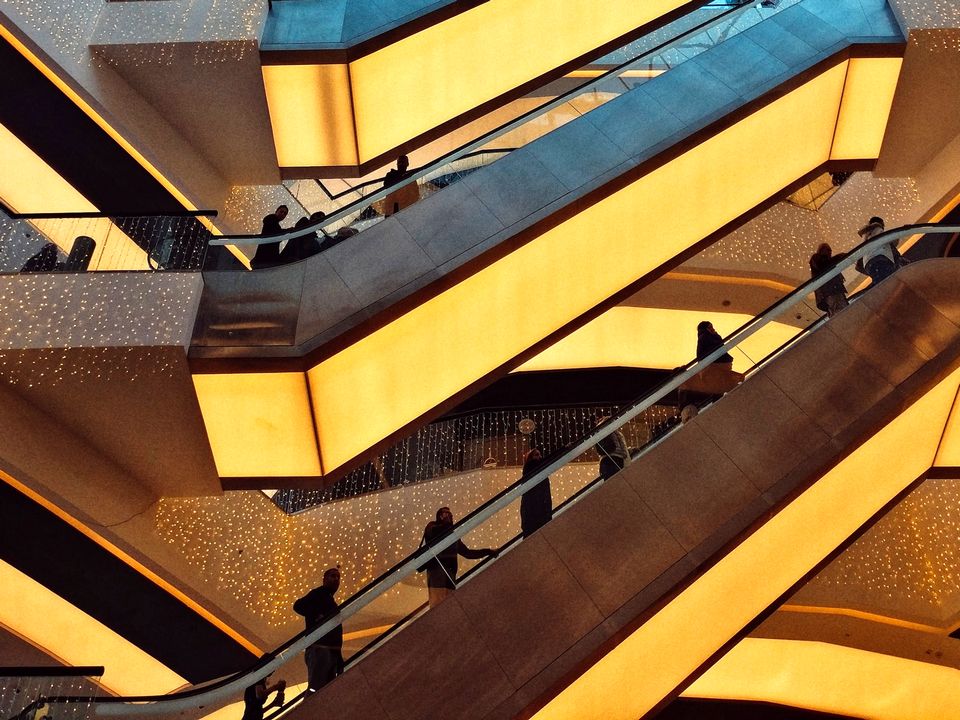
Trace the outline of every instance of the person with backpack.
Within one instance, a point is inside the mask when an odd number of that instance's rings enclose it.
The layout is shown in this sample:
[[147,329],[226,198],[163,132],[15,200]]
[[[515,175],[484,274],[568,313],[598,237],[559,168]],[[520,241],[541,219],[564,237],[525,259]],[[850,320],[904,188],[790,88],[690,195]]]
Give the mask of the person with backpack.
[[[856,270],[871,277],[873,287],[894,273],[896,269],[908,263],[898,252],[895,240],[888,243],[882,244],[858,260],[855,266]],[[884,232],[885,228],[884,220],[874,215],[858,233],[863,240],[867,241]]]

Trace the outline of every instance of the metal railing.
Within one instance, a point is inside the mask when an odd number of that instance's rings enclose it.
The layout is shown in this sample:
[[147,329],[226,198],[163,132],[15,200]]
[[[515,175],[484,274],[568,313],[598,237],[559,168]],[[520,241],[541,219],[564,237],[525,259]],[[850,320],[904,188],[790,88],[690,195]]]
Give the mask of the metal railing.
[[[622,92],[639,83],[639,79],[624,80],[631,71],[637,71],[645,64],[652,64],[653,58],[661,58],[667,68],[675,55],[682,62],[693,48],[685,47],[688,52],[682,56],[678,49],[693,40],[705,37],[710,44],[721,41],[727,37],[710,38],[708,33],[728,21],[739,21],[741,15],[757,7],[754,0],[735,0],[730,3],[707,2],[692,11],[686,17],[704,9],[721,11],[694,26],[560,95],[471,141],[443,155],[406,176],[400,181],[379,189],[329,214],[320,221],[271,236],[251,235],[227,235],[211,238],[209,246],[243,245],[248,246],[281,243],[323,232],[331,234],[351,223],[381,216],[374,209],[374,205],[413,183],[429,181],[431,177],[444,173],[448,167],[478,152],[495,152],[504,148],[485,146],[534,121],[542,120],[550,113],[559,109],[581,95],[598,91],[612,81],[623,80]],[[731,22],[731,31],[742,32],[747,26]],[[768,10],[761,16],[758,9],[757,23],[774,10]],[[366,182],[364,186],[382,183],[383,179]],[[350,194],[350,189],[340,195]],[[584,114],[577,109],[576,114]]]
[[0,273],[184,270],[199,270],[211,233],[203,222],[217,215],[217,211],[183,211],[158,214],[89,212],[0,214]]
[[[616,416],[599,425],[584,438],[545,459],[538,472],[517,481],[474,510],[453,526],[452,531],[434,544],[420,548],[363,587],[341,605],[339,613],[313,629],[299,633],[247,670],[205,686],[167,695],[106,698],[59,698],[64,702],[91,702],[99,716],[161,715],[209,706],[237,696],[246,688],[284,665],[330,631],[414,574],[429,561],[482,525],[529,490],[576,459],[595,445],[706,369],[723,355],[735,349],[756,333],[807,300],[808,296],[863,258],[871,256],[880,248],[908,237],[931,234],[960,232],[960,225],[916,225],[885,232],[861,244],[851,251],[829,271],[804,283],[725,338],[722,345],[702,358],[675,370],[671,377]],[[584,486],[554,513],[554,517],[603,483],[599,478]],[[755,367],[761,366],[773,355],[792,345],[806,331],[798,331],[796,336],[756,363]],[[641,455],[659,443],[658,438],[641,450]],[[809,327],[815,328],[826,319],[820,318]]]

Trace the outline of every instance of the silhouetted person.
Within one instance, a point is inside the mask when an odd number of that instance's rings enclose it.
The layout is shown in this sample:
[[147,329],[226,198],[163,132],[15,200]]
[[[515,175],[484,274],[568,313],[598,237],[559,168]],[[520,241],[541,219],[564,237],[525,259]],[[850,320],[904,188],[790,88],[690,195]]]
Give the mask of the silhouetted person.
[[[458,567],[458,555],[469,559],[478,559],[495,556],[497,552],[490,548],[470,549],[460,539],[439,553],[426,564],[427,580],[430,608],[435,607],[445,600],[455,590]],[[448,507],[441,507],[436,514],[436,520],[428,523],[424,530],[422,544],[431,545],[440,540],[452,531],[454,522],[452,513]]]
[[[524,538],[528,537],[550,520],[552,516],[552,501],[549,477],[547,477],[528,490],[522,495],[520,503],[520,514],[522,534]],[[535,475],[544,464],[541,451],[537,448],[532,448],[525,455],[521,478],[527,479]]]
[[[900,266],[905,263],[896,248],[895,240],[875,248],[858,260],[855,267],[858,271],[867,275],[871,278],[873,286],[877,284],[891,275]],[[870,218],[867,224],[857,232],[864,241],[869,240],[883,232],[886,229],[882,218],[875,216]]]
[[[259,245],[250,265],[255,269],[261,269],[276,266],[279,262],[280,250],[278,241]],[[279,205],[276,210],[263,218],[260,236],[265,237],[282,234],[287,231],[281,226],[281,222],[288,215],[288,207],[284,205]]]
[[389,170],[384,177],[384,189],[398,183],[405,179],[410,175],[409,169],[409,159],[406,155],[402,155],[397,158],[396,163],[397,167]]
[[[305,661],[308,672],[308,691],[315,692],[343,672],[344,663],[342,656],[343,630],[342,625],[338,625],[305,650]],[[324,572],[322,585],[312,590],[305,596],[297,600],[293,606],[294,611],[304,616],[307,630],[315,628],[338,612],[339,606],[335,599],[335,595],[339,587],[341,576],[338,568],[330,568]]]
[[683,406],[680,415],[680,422],[684,425],[693,420],[699,413],[699,408],[694,404],[690,403]]
[[[419,200],[419,190],[416,182],[411,182],[395,190],[384,199],[383,206],[383,216],[389,217]],[[412,173],[409,169],[409,160],[405,154],[397,158],[397,168],[389,170],[384,177],[384,189],[408,179]]]
[[[274,707],[281,707],[284,703],[284,691],[287,683],[282,679],[267,687],[267,677],[246,688],[244,695],[244,712],[241,720],[263,720],[264,711]],[[267,705],[268,696],[273,692],[277,693],[273,701]]]
[[[595,448],[600,458],[599,467],[600,478],[608,479],[629,464],[631,456],[623,433],[619,429],[613,431],[596,443]],[[596,425],[598,427],[610,418],[608,416],[598,415]]]
[[56,269],[58,260],[58,249],[56,245],[52,243],[46,243],[38,252],[33,255],[25,262],[20,271],[23,273],[48,272]]
[[[842,275],[838,274],[815,291],[816,307],[829,315],[833,316],[848,305],[845,288]],[[845,254],[833,255],[829,244],[824,243],[820,245],[809,261],[812,278],[816,278],[830,271],[846,256]]]
[[[697,327],[697,345],[696,356],[697,360],[701,360],[717,349],[723,346],[723,339],[709,321],[701,321]],[[725,353],[712,362],[715,364],[732,366],[733,358],[729,353]]]
[[[302,235],[289,239],[280,256],[280,263],[285,264],[305,259],[320,252],[323,246],[318,236],[318,231],[304,232]],[[309,218],[305,217],[300,218],[294,226],[294,230],[301,230],[319,224],[326,217],[324,213],[319,211],[311,214]],[[330,238],[322,229],[318,229],[325,241]]]

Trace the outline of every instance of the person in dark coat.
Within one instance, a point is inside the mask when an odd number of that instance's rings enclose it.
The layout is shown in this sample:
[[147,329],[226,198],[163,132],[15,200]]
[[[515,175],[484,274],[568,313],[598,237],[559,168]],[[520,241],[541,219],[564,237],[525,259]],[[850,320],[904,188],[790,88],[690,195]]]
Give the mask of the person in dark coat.
[[[273,267],[279,264],[280,258],[279,242],[259,244],[254,257],[251,261],[251,268],[258,269]],[[276,210],[263,218],[260,236],[265,237],[284,234],[287,230],[281,226],[281,222],[288,215],[288,207],[284,205],[279,205]]]
[[[696,356],[697,360],[701,360],[724,344],[722,338],[709,321],[701,321],[697,327],[697,347]],[[734,360],[730,353],[725,353],[715,360],[713,364],[728,365],[732,365]]]
[[[552,501],[549,477],[545,477],[543,481],[537,484],[522,495],[520,503],[520,514],[522,534],[524,538],[528,537],[550,520],[552,516]],[[542,452],[537,448],[532,448],[525,455],[521,478],[526,479],[532,477],[543,465]]]
[[[308,691],[315,692],[343,672],[344,664],[342,653],[343,634],[342,625],[338,625],[306,649],[305,657],[308,673]],[[339,587],[341,577],[339,569],[335,567],[325,571],[322,585],[312,590],[305,596],[297,600],[293,606],[294,611],[304,616],[307,630],[314,629],[339,611],[339,606],[335,599],[335,595]]]
[[[630,451],[625,438],[621,430],[614,430],[598,441],[594,447],[599,457],[599,473],[601,478],[608,479],[621,470],[631,461]],[[597,413],[595,420],[595,427],[598,427],[608,420],[610,416]]]
[[[331,239],[321,228],[312,232],[306,231],[302,234],[289,240],[280,255],[280,263],[285,264],[302,260],[320,252],[323,246],[318,234],[322,234],[324,241]],[[325,213],[319,211],[311,214],[309,218],[305,217],[300,218],[294,226],[295,231],[317,225],[325,219]]]
[[[287,683],[282,679],[267,687],[267,677],[246,688],[244,695],[244,712],[241,720],[263,720],[265,710],[275,707],[281,707],[284,703],[284,691]],[[267,705],[268,696],[275,691],[277,694],[273,701]]]
[[383,182],[384,189],[402,181],[407,178],[411,174],[409,170],[409,158],[405,155],[400,155],[396,161],[397,167],[389,170],[384,177]]
[[[848,305],[845,288],[842,276],[838,274],[815,291],[816,307],[826,312],[831,317]],[[823,243],[811,257],[809,262],[812,278],[816,278],[832,270],[836,264],[845,258],[846,254],[833,255],[829,244]]]
[[[454,591],[458,568],[458,555],[469,559],[477,559],[496,556],[497,552],[491,548],[475,549],[468,548],[461,539],[442,551],[426,565],[429,606],[433,608],[445,600]],[[436,514],[436,520],[431,522],[425,527],[422,543],[429,546],[439,541],[452,531],[454,522],[452,513],[448,507],[441,507]]]

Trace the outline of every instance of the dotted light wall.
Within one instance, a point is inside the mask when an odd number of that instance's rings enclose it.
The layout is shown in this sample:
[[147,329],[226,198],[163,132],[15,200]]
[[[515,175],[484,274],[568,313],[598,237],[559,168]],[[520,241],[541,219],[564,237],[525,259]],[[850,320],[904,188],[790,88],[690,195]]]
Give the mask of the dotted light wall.
[[960,480],[927,480],[798,592],[790,602],[796,604],[848,607],[943,627],[960,619]]

